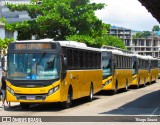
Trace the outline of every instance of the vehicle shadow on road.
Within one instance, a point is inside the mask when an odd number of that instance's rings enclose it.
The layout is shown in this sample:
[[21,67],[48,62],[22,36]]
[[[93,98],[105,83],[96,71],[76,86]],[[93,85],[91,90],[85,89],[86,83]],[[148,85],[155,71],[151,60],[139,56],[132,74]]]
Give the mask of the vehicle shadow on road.
[[[51,112],[55,111],[56,112],[61,111],[66,109],[62,108],[60,103],[44,103],[46,104],[42,103],[44,104],[35,104],[29,105],[31,106],[27,109],[23,109],[19,106],[21,105],[15,105],[5,109],[5,111],[16,112],[23,112],[21,111],[26,112]],[[88,102],[86,97],[78,99],[77,99],[72,102],[72,106],[69,108],[74,108],[80,106],[84,104],[91,103],[89,102]],[[97,97],[94,97],[92,101],[94,101],[100,98]]]
[[97,93],[96,95],[99,96],[112,96],[116,95],[117,94],[124,94],[122,93],[127,92],[131,90],[129,88],[126,92],[124,89],[119,89],[121,90],[117,90],[119,91],[115,94],[114,95],[113,91],[107,90],[103,90]]
[[[122,106],[116,109],[105,112],[100,113],[100,114],[113,115],[160,115],[160,90],[153,92],[145,95],[137,99]],[[122,100],[123,102],[123,97]]]

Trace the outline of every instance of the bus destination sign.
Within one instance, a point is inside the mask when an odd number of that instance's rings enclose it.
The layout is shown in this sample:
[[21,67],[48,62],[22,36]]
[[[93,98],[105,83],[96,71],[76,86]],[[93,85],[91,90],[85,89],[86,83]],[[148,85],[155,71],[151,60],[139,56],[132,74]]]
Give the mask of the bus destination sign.
[[15,44],[15,49],[20,50],[27,49],[31,50],[36,49],[52,49],[52,45],[47,43],[40,43],[36,44],[38,43],[34,44],[36,43],[27,44],[23,43],[24,44]]

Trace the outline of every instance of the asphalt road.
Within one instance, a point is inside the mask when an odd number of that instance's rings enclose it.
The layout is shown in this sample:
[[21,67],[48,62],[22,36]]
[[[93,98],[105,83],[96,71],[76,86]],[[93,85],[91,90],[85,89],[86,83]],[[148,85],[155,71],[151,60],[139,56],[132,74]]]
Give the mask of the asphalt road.
[[[19,103],[11,103],[11,107],[5,110],[4,111],[1,107],[0,109],[0,116],[9,116],[28,117],[32,116],[38,118],[40,117],[38,116],[49,116],[47,117],[42,117],[43,122],[44,121],[48,121],[53,122],[53,121],[62,122],[73,122],[71,121],[78,122],[108,122],[106,121],[113,122],[158,122],[156,121],[157,119],[160,123],[160,80],[157,80],[157,83],[154,83],[145,87],[142,87],[138,89],[130,89],[129,91],[125,92],[119,92],[119,93],[115,95],[111,95],[106,92],[102,92],[98,93],[94,96],[94,100],[91,102],[86,102],[86,98],[79,99],[74,101],[72,107],[68,109],[61,109],[61,108],[58,103],[42,104],[36,105],[32,105],[28,110],[24,110],[20,107]],[[1,102],[0,105],[1,106]]]

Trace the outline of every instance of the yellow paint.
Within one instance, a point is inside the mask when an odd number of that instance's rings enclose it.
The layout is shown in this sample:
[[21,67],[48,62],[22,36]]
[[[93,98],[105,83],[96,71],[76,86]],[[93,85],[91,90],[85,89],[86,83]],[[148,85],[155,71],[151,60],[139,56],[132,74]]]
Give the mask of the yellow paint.
[[[13,86],[9,81],[6,81],[8,87],[9,87],[16,93],[14,94],[29,95],[34,95],[45,94],[47,95],[45,99],[46,100],[19,100],[7,90],[7,101],[12,102],[26,102],[33,103],[55,102],[62,102],[67,100],[69,86],[71,86],[73,91],[73,99],[77,99],[82,97],[89,96],[90,92],[90,85],[93,84],[94,93],[96,93],[102,89],[102,70],[100,69],[94,70],[71,70],[67,71],[66,76],[63,80],[59,80],[46,87],[32,88],[25,88]],[[48,95],[49,90],[59,85],[59,89],[55,92],[48,96],[47,93]]]
[[148,80],[149,82],[156,81],[157,77],[158,79],[159,69],[157,68],[153,69],[150,70]]
[[128,86],[130,86],[132,82],[132,69],[116,69],[113,75],[112,76],[107,78],[103,80],[102,84],[106,84],[104,83],[106,82],[111,79],[112,79],[112,82],[103,87],[102,91],[103,90],[114,90],[116,85],[116,81],[118,85],[118,88],[116,89],[121,89],[126,87],[127,80],[128,82]]

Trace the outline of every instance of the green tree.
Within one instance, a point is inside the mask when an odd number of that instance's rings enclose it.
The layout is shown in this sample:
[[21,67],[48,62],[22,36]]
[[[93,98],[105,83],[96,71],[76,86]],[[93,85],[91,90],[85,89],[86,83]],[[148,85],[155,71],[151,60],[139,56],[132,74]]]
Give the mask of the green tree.
[[154,25],[152,29],[152,31],[160,31],[160,27],[158,25]]
[[151,32],[149,31],[143,31],[143,37],[146,38],[150,37],[151,36]]
[[8,48],[8,44],[14,41],[14,39],[12,38],[7,38],[3,39],[0,39],[0,48],[3,53],[4,54],[5,54],[5,50]]
[[67,36],[66,39],[72,41],[82,42],[86,44],[88,45],[86,46],[94,46],[95,44],[95,39],[87,35],[70,35],[72,36]]
[[74,35],[70,36],[65,39],[70,40],[81,42],[82,42],[86,43],[88,46],[97,47],[102,47],[104,45],[113,46],[119,48],[126,49],[124,42],[120,39],[115,36],[109,35],[104,35],[100,37],[93,38],[89,36],[81,35]]
[[133,34],[133,38],[147,38],[151,36],[151,32],[147,31],[142,31],[144,32],[137,32],[134,36]]
[[[56,40],[63,40],[67,37],[65,36],[76,35],[87,35],[91,37],[98,37],[102,35],[108,31],[109,25],[105,24],[100,20],[96,17],[94,11],[102,9],[105,7],[105,4],[100,3],[98,4],[94,3],[90,3],[90,0],[42,0],[41,4],[19,5],[7,4],[7,7],[12,11],[27,11],[29,15],[31,18],[31,20],[22,22],[23,23],[6,24],[6,28],[12,30],[16,30],[19,32],[18,37],[19,41],[21,39],[30,39],[32,35],[35,35],[37,39],[42,38],[53,38]],[[37,0],[33,0],[30,2],[34,3],[38,1]]]
[[[0,49],[2,52],[6,52],[5,51],[8,47],[8,45],[9,43],[14,41],[14,39],[12,38],[7,38],[3,39],[0,39]],[[5,19],[6,18],[1,18],[0,20],[0,24],[5,23],[3,24],[7,23]]]
[[103,37],[96,38],[95,41],[95,45],[96,43],[98,47],[99,46],[106,45],[115,47],[119,48],[126,49],[124,42],[119,38],[115,37],[117,36],[108,35],[104,35]]

